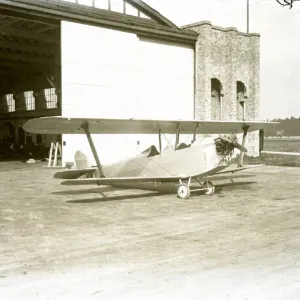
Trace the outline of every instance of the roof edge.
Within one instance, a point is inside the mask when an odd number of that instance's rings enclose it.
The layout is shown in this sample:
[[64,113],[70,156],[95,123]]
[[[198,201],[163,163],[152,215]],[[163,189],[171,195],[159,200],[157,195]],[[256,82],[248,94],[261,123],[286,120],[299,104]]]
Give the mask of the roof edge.
[[[89,25],[98,26],[146,35],[173,40],[189,44],[195,44],[199,35],[195,31],[182,29],[178,28],[174,28],[158,23],[154,21],[132,16],[122,16],[122,14],[116,13],[113,14],[118,15],[118,19],[110,18],[106,17],[111,14],[109,11],[98,9],[91,7],[85,6],[81,8],[77,5],[71,6],[69,2],[54,0],[0,0],[0,10],[8,12],[12,15],[18,14],[23,18],[28,19],[32,18],[36,20],[46,19],[52,22],[65,21],[81,23]],[[104,13],[107,16],[104,18]]]
[[179,27],[161,14],[156,10],[141,0],[126,0],[126,1],[150,17],[162,24],[176,29],[179,29]]
[[237,30],[237,28],[235,27],[223,27],[215,25],[213,25],[210,21],[204,20],[206,21],[202,21],[189,24],[180,27],[181,29],[192,30],[194,29],[192,28],[199,26],[203,26],[207,25],[211,27],[212,29],[219,30],[224,32],[233,31],[237,32],[237,34],[245,36],[256,36],[260,37],[260,34],[258,33],[247,33]]

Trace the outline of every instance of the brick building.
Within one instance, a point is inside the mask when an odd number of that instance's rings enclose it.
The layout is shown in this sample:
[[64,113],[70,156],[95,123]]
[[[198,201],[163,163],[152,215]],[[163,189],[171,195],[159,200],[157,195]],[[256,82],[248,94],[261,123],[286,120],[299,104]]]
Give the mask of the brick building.
[[[195,119],[210,120],[216,119],[225,120],[259,120],[259,114],[260,71],[260,35],[256,33],[248,34],[240,32],[235,28],[223,28],[214,26],[208,21],[201,22],[183,26],[184,29],[190,29],[196,31],[199,35],[195,47]],[[258,140],[258,133],[250,133],[248,139],[248,147],[249,155],[259,155]]]

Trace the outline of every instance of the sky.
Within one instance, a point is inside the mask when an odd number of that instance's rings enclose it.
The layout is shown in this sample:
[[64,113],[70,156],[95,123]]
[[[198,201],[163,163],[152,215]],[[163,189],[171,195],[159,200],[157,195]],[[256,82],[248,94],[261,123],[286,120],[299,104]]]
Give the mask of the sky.
[[[280,6],[275,0],[249,0],[250,6],[250,32],[260,33],[261,56],[260,81],[260,119],[267,119],[291,117],[300,117],[300,7],[300,1],[295,1],[292,9]],[[201,21],[208,20],[214,25],[225,27],[236,27],[239,31],[246,32],[246,0],[143,0],[148,4],[174,23],[179,26]]]

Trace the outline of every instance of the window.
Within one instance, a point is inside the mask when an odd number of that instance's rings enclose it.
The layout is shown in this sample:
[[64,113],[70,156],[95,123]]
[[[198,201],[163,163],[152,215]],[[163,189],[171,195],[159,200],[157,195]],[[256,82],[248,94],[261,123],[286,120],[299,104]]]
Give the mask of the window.
[[5,95],[6,99],[7,107],[7,111],[5,112],[14,112],[15,110],[15,99],[13,98],[13,94],[7,94],[9,95]]
[[55,88],[44,89],[46,104],[46,108],[49,109],[53,108],[57,108],[57,96],[55,92]]
[[24,100],[25,107],[22,108],[22,110],[35,110],[35,99],[33,95],[33,91],[28,91],[24,92],[24,98],[25,102]]
[[243,82],[239,81],[237,81],[236,89],[237,97],[237,120],[245,120],[246,118],[246,97],[247,99],[246,92],[246,88]]
[[212,78],[211,81],[211,119],[214,120],[221,120],[222,114],[222,110],[221,95],[222,87],[221,83],[218,79],[214,78]]

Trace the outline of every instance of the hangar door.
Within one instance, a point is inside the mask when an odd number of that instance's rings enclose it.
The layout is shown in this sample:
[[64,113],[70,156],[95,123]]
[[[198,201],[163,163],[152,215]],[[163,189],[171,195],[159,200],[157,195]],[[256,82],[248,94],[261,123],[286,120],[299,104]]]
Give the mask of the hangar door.
[[[62,85],[62,116],[73,117],[116,118],[191,119],[194,115],[194,51],[192,47],[152,39],[141,38],[135,34],[103,28],[68,22],[62,22],[61,27]],[[158,144],[157,137],[141,135],[93,135],[102,163],[109,163],[138,154],[151,144]],[[75,150],[80,150],[86,153],[93,164],[94,161],[85,136],[77,135],[63,135],[63,163],[74,161]]]

